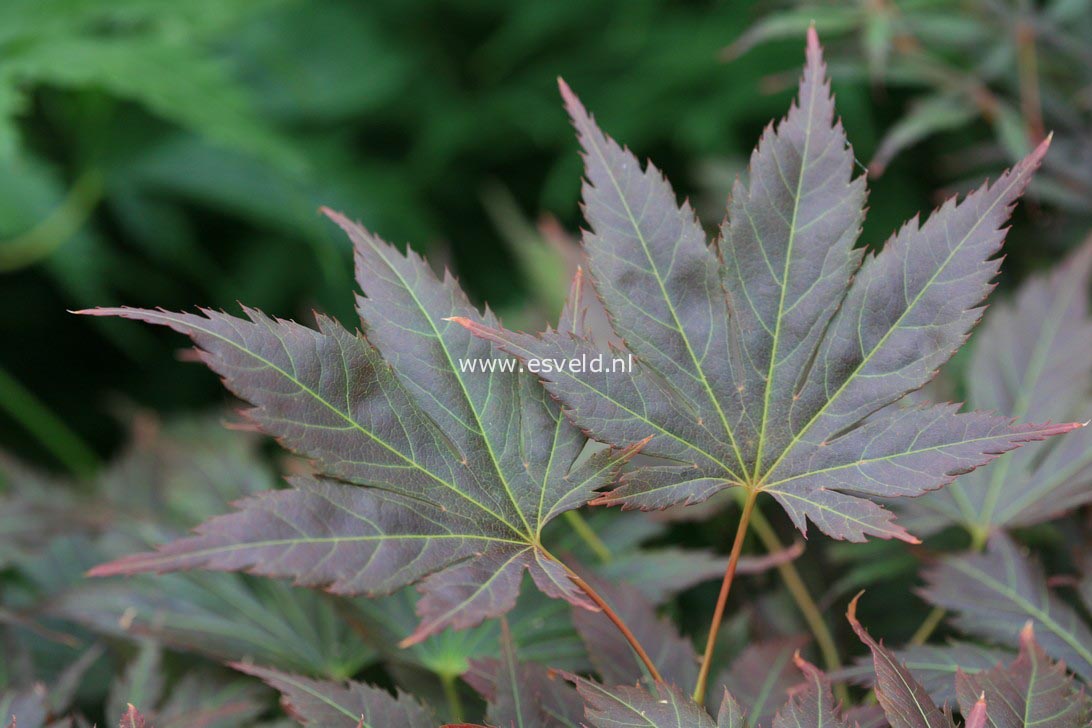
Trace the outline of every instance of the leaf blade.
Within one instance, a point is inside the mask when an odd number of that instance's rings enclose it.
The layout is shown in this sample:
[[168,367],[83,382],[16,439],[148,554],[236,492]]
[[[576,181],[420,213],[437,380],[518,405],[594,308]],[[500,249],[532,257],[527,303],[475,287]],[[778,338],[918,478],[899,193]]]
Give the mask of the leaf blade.
[[968,554],[950,557],[924,573],[926,585],[921,594],[933,604],[960,613],[956,621],[965,632],[1006,644],[1030,618],[1035,626],[1038,642],[1047,653],[1056,659],[1065,660],[1071,669],[1086,678],[1092,675],[1092,632],[1075,611],[1049,589],[1041,566],[1031,558],[1020,553],[1015,543],[1001,531],[990,539],[985,554]]
[[[907,223],[878,254],[863,258],[853,247],[863,213],[864,179],[853,179],[853,157],[834,110],[817,37],[811,30],[798,100],[779,124],[767,130],[752,158],[748,185],[737,183],[715,261],[720,286],[709,283],[710,251],[699,244],[688,205],[680,205],[652,165],[642,168],[636,157],[601,132],[567,86],[562,90],[586,155],[585,213],[593,231],[584,240],[592,276],[634,365],[624,372],[571,371],[562,365],[535,370],[578,427],[620,447],[649,438],[643,452],[670,463],[635,468],[595,503],[647,509],[699,503],[727,487],[741,487],[774,495],[803,533],[809,520],[830,536],[859,541],[871,536],[916,541],[876,499],[922,495],[1024,443],[1068,432],[1078,425],[1020,425],[979,413],[957,415],[955,407],[903,412],[895,403],[924,384],[961,344],[976,320],[997,270],[1004,223],[1046,150],[1047,140],[994,183],[946,203],[924,222]],[[548,331],[536,337],[461,317],[457,322],[527,364],[602,356],[596,345],[565,332]],[[918,448],[922,429],[929,430],[928,444]]]
[[1072,680],[1066,673],[1064,663],[1052,663],[1035,641],[1033,628],[1030,622],[1020,632],[1020,654],[1014,662],[1006,667],[1000,664],[990,670],[971,675],[958,673],[956,682],[959,704],[965,713],[969,713],[983,696],[987,705],[988,723],[993,728],[1023,728],[1027,726],[1038,726],[1042,728],[1076,728],[1084,723],[1088,702],[1082,691],[1074,686]]

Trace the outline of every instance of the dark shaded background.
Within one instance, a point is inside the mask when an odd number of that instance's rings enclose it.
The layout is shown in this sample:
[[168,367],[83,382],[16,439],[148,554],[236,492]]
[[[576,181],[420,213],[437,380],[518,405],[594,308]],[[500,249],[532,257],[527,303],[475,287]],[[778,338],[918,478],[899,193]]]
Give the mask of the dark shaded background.
[[[899,76],[907,31],[892,32],[890,20],[902,11],[924,13],[916,42],[953,70],[955,99],[978,98],[957,77],[962,72],[1020,110],[1018,73],[967,66],[986,57],[974,43],[1004,44],[1015,18],[988,3],[838,4],[785,15],[770,3],[554,0],[550,3],[401,1],[198,0],[186,3],[9,0],[0,11],[0,447],[53,467],[89,469],[123,441],[117,411],[136,405],[166,413],[207,409],[225,398],[213,375],[178,361],[179,338],[129,323],[79,318],[65,311],[99,305],[233,308],[239,300],[274,314],[308,321],[313,308],[353,321],[349,245],[316,211],[322,203],[340,209],[395,243],[408,243],[456,271],[476,300],[489,302],[515,324],[533,326],[554,312],[564,274],[560,256],[540,239],[534,221],[553,215],[565,230],[577,230],[580,169],[576,146],[557,96],[555,78],[564,76],[612,134],[661,166],[711,225],[719,221],[727,191],[766,122],[784,112],[802,59],[803,27],[814,16],[829,50],[838,104],[863,171],[882,138],[922,100],[946,86]],[[898,156],[873,184],[864,240],[876,245],[904,219],[1006,163],[1005,137],[1020,147],[1021,118],[976,117],[973,112]],[[1088,209],[1033,201],[1020,212],[1009,240],[1005,285],[1055,258],[1078,239]],[[1080,119],[1088,104],[1048,94],[1053,50],[1042,40],[1043,105],[1063,103],[1061,117]],[[728,59],[721,50],[758,23],[750,34]]]

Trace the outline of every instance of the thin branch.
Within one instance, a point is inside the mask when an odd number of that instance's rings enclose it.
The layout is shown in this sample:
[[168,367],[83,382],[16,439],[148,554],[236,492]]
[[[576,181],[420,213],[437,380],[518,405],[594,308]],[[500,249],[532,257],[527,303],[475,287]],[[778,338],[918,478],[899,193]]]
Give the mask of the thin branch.
[[664,682],[663,678],[638,640],[625,623],[598,592],[578,574],[562,562],[554,558],[565,569],[570,579],[601,609],[603,613],[618,629],[642,662],[655,682],[660,683]]
[[910,645],[918,646],[924,644],[929,638],[944,618],[946,611],[943,607],[936,606],[930,612],[911,638],[909,642]]
[[562,516],[567,520],[574,531],[598,557],[601,563],[611,563],[613,556],[609,548],[589,525],[585,518],[577,511],[566,511]]
[[6,371],[0,367],[0,412],[5,412],[18,423],[75,476],[86,477],[97,469],[99,460],[93,449],[58,416],[51,410],[32,392]]

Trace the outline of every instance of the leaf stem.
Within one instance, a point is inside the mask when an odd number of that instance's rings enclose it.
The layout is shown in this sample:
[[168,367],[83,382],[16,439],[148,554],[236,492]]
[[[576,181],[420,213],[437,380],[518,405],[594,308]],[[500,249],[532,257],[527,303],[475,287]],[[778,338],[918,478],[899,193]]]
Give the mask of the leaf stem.
[[103,175],[96,169],[89,169],[78,177],[62,202],[45,218],[28,231],[0,243],[0,273],[17,270],[31,265],[47,257],[66,242],[84,226],[101,200],[103,193]]
[[[841,670],[842,665],[837,647],[832,634],[819,608],[792,560],[776,566],[781,578],[813,635],[827,671],[834,672]],[[751,517],[752,528],[767,551],[776,554],[785,548],[772,526],[756,505]],[[838,683],[834,686],[835,696],[845,704],[849,704],[850,695],[845,683]]]
[[34,438],[75,476],[84,478],[94,472],[98,465],[98,457],[90,447],[37,397],[4,369],[0,368],[0,409],[25,428]]
[[613,556],[609,548],[599,537],[584,518],[578,511],[566,511],[563,515],[574,531],[596,555],[603,564],[612,562]]
[[1036,45],[1036,31],[1034,25],[1025,17],[1015,23],[1014,33],[1017,52],[1016,56],[1021,110],[1026,121],[1028,139],[1031,145],[1036,145],[1042,140],[1044,133],[1039,85],[1039,76]]
[[555,559],[565,569],[571,581],[579,587],[602,611],[605,616],[615,625],[645,666],[653,680],[658,683],[665,682],[649,656],[636,637],[620,617],[597,591],[576,572],[559,560]]
[[699,704],[703,704],[710,670],[717,637],[734,577],[758,494],[757,488],[748,491],[736,533],[729,559],[712,619],[696,686],[693,695],[694,701]]
[[458,693],[458,687],[456,681],[456,676],[448,672],[444,672],[439,674],[444,694],[450,710],[453,722],[460,723],[464,721],[464,713],[462,703]]
[[935,606],[929,613],[910,639],[909,644],[915,646],[924,644],[929,638],[944,618],[946,611],[943,607]]

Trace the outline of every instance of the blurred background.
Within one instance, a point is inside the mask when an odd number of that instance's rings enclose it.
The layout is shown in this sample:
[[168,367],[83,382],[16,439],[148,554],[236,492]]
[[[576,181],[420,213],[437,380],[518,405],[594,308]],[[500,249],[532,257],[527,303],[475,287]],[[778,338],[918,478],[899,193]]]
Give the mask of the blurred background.
[[575,141],[559,103],[555,78],[564,76],[609,132],[661,166],[712,226],[722,217],[726,194],[766,122],[784,112],[801,63],[804,31],[813,18],[827,47],[837,100],[862,170],[873,174],[864,242],[876,246],[906,218],[1002,169],[1046,132],[1055,132],[1055,145],[1009,240],[1004,286],[1077,244],[1088,224],[1092,189],[1092,10],[1085,0],[872,1],[802,6],[782,3],[555,0],[544,4],[502,0],[308,0],[4,0],[0,11],[0,447],[52,468],[87,472],[124,442],[118,411],[136,405],[166,413],[205,409],[224,400],[220,385],[205,370],[178,362],[179,338],[131,324],[72,316],[67,310],[102,305],[229,308],[240,300],[273,314],[308,321],[316,308],[353,323],[350,245],[316,210],[323,204],[342,210],[392,242],[411,245],[454,270],[478,302],[489,301],[513,325],[534,326],[558,308],[573,232],[578,231],[580,165]]

